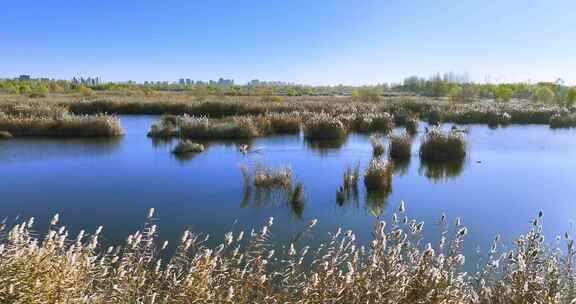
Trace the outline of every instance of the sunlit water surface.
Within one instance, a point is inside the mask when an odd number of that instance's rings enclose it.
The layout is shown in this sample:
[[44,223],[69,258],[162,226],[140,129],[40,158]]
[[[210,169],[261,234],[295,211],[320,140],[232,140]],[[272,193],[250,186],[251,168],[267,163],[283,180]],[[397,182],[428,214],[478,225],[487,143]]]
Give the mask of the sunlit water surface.
[[[406,202],[408,216],[425,222],[423,241],[437,242],[442,228],[438,221],[444,212],[452,225],[458,215],[469,230],[465,250],[470,260],[474,260],[478,246],[483,253],[498,232],[509,245],[515,237],[531,228],[529,222],[540,210],[544,211],[544,229],[550,243],[556,235],[572,231],[571,224],[576,216],[576,143],[574,130],[552,130],[545,126],[513,126],[495,129],[473,124],[468,134],[468,155],[465,162],[458,164],[425,166],[418,158],[419,136],[414,141],[411,162],[398,166],[393,178],[392,193],[385,199],[369,199],[360,180],[358,196],[337,204],[336,191],[341,184],[343,171],[359,162],[362,172],[372,157],[369,136],[351,134],[345,142],[307,142],[300,136],[281,136],[256,139],[248,143],[260,152],[244,155],[238,151],[238,145],[247,142],[210,142],[207,152],[183,159],[176,158],[170,152],[176,142],[155,142],[145,136],[148,128],[158,118],[147,116],[122,116],[122,122],[127,134],[115,140],[73,139],[17,139],[0,142],[0,214],[11,222],[18,218],[36,217],[36,230],[44,231],[52,214],[59,213],[63,223],[73,234],[82,229],[90,231],[104,225],[103,241],[107,244],[121,244],[128,235],[141,227],[148,208],[156,208],[159,237],[175,244],[184,229],[211,234],[214,244],[228,231],[247,229],[262,225],[270,216],[275,218],[272,234],[274,240],[283,241],[297,234],[312,219],[319,219],[314,233],[306,236],[307,243],[318,244],[327,239],[328,233],[340,227],[354,231],[361,243],[370,239],[372,226],[378,215],[388,222],[402,199]],[[254,192],[246,198],[239,166],[251,166],[259,162],[270,166],[289,165],[294,171],[294,181],[303,183],[305,191],[305,205],[292,207],[281,195]]]

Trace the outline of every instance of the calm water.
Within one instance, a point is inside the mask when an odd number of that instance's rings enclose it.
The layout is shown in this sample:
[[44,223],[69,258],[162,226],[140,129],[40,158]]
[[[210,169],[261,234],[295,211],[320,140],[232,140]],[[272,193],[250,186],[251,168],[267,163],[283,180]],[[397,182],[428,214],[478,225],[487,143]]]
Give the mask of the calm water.
[[[343,204],[336,203],[336,190],[340,185],[344,168],[359,162],[364,169],[371,158],[371,147],[367,136],[351,135],[345,142],[326,144],[305,141],[299,136],[260,138],[250,143],[261,152],[242,155],[234,142],[213,142],[208,145],[208,151],[188,159],[177,159],[169,152],[175,143],[154,142],[145,135],[155,117],[135,116],[120,118],[127,134],[118,140],[54,139],[19,139],[0,142],[0,215],[9,219],[35,216],[39,232],[45,229],[52,214],[59,213],[63,223],[74,233],[80,229],[93,230],[99,225],[104,225],[104,242],[121,243],[128,234],[140,228],[148,208],[155,207],[157,211],[160,238],[176,241],[184,229],[210,233],[218,241],[229,229],[244,229],[259,225],[271,216],[276,217],[272,235],[279,240],[298,233],[310,219],[318,219],[317,233],[308,237],[311,242],[320,242],[338,226],[355,231],[361,241],[367,240],[376,215],[381,214],[387,221],[397,208],[401,199],[406,201],[408,216],[425,221],[425,239],[436,240],[440,229],[436,223],[444,211],[452,222],[457,215],[469,229],[466,251],[472,254],[477,246],[488,248],[490,240],[499,232],[508,242],[529,228],[529,222],[540,210],[544,210],[544,227],[549,239],[570,229],[576,214],[576,142],[573,130],[551,130],[546,126],[513,126],[493,130],[483,126],[472,126],[468,135],[469,155],[465,163],[442,167],[422,165],[417,155],[418,141],[414,142],[412,160],[394,174],[392,192],[384,202],[367,199],[361,181],[357,199],[352,198]],[[248,199],[244,197],[240,165],[252,166],[256,161],[273,166],[289,164],[294,172],[294,181],[304,183],[306,202],[302,208],[293,208],[277,195],[254,193]]]

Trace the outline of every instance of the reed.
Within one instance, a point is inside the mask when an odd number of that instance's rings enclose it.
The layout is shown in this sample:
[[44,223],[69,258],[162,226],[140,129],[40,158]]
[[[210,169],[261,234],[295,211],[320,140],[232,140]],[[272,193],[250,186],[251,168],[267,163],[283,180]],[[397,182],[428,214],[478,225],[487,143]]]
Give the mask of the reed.
[[412,143],[412,139],[408,133],[405,133],[401,135],[391,135],[389,142],[389,155],[390,159],[397,160],[402,160],[409,159],[411,156]]
[[382,142],[380,137],[374,135],[370,137],[370,140],[372,148],[372,153],[374,157],[379,157],[385,153],[385,148],[383,143]]
[[445,133],[440,128],[432,128],[427,134],[423,136],[420,148],[420,155],[421,159],[429,161],[437,161],[456,160],[463,159],[466,154],[466,142],[464,137],[461,132],[453,131]]
[[417,133],[418,131],[419,121],[417,117],[411,116],[412,117],[408,117],[405,122],[405,128],[407,133],[411,135],[413,135]]
[[347,137],[347,129],[343,123],[339,120],[330,116],[330,115],[324,113],[320,113],[322,114],[315,115],[305,123],[304,128],[304,136],[309,139],[341,139]]
[[[320,248],[311,248],[303,241],[293,239],[278,247],[270,246],[274,221],[273,217],[252,232],[229,231],[214,248],[205,244],[207,236],[185,230],[172,255],[167,251],[168,243],[159,241],[153,209],[148,214],[142,229],[128,236],[125,244],[101,249],[100,240],[105,236],[101,226],[91,233],[81,231],[73,240],[65,227],[59,225],[58,214],[53,218],[46,236],[35,233],[33,219],[8,227],[2,226],[0,236],[0,301],[4,303],[143,303],[147,304],[182,303],[396,303],[400,304],[423,303],[570,303],[576,291],[574,260],[576,255],[573,239],[567,234],[559,239],[557,247],[550,247],[543,241],[542,212],[530,221],[528,232],[518,237],[513,246],[504,251],[501,239],[497,236],[490,245],[489,255],[476,272],[464,272],[463,265],[467,262],[462,250],[469,230],[458,221],[449,225],[444,215],[439,222],[445,227],[437,244],[421,243],[425,224],[407,216],[403,202],[388,222],[375,221],[369,247],[362,247],[353,232],[337,229]],[[312,219],[302,230],[302,234],[312,232],[318,222]]]
[[550,119],[549,126],[552,128],[571,128],[576,127],[576,114],[565,115],[555,114]]
[[234,117],[222,120],[214,120],[206,118],[202,118],[187,116],[185,116],[180,119],[179,128],[180,126],[180,135],[185,138],[223,139],[241,139],[257,137],[260,133],[254,120],[247,117]]
[[289,166],[284,166],[277,168],[270,168],[263,165],[264,164],[256,163],[254,170],[254,175],[253,182],[254,186],[264,188],[286,188],[292,186],[292,170]]
[[368,167],[365,172],[364,177],[364,183],[368,191],[388,191],[391,187],[393,168],[392,164],[388,162],[382,160],[376,159],[372,159]]
[[115,117],[104,115],[85,115],[81,116],[66,114],[56,117],[28,116],[20,115],[22,116],[8,115],[0,113],[0,129],[8,132],[15,137],[26,137],[30,136],[45,137],[115,137],[123,134],[123,130],[118,119]]

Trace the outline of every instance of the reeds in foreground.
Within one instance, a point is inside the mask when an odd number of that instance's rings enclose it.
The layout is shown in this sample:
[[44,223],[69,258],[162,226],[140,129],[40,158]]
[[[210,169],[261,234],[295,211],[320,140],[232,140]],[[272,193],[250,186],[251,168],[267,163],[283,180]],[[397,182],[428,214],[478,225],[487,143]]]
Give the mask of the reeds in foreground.
[[389,157],[394,160],[403,160],[411,158],[412,139],[408,133],[405,133],[401,135],[391,135],[389,142]]
[[[81,231],[73,240],[65,227],[59,225],[59,215],[53,217],[47,235],[41,236],[34,232],[34,219],[0,229],[0,303],[142,303],[146,304],[225,303],[452,303],[572,303],[576,292],[575,252],[573,239],[567,234],[558,240],[558,246],[565,242],[565,247],[549,247],[544,241],[541,222],[542,211],[532,220],[528,232],[520,236],[511,248],[502,251],[500,237],[496,237],[490,246],[489,254],[476,272],[465,272],[463,266],[467,261],[462,251],[469,230],[457,220],[455,225],[449,225],[443,215],[440,222],[445,228],[438,243],[421,243],[425,224],[407,216],[403,202],[389,221],[375,221],[369,246],[363,246],[352,231],[335,230],[319,248],[312,248],[298,236],[286,241],[284,246],[273,247],[270,242],[275,219],[271,218],[263,225],[251,231],[230,231],[225,234],[219,244],[212,247],[205,244],[208,237],[185,230],[172,255],[166,251],[168,243],[159,241],[153,210],[149,212],[142,230],[128,236],[125,244],[104,249],[99,245],[103,234],[101,226],[91,233]],[[299,235],[310,234],[317,221],[312,219]]]
[[423,136],[420,148],[420,156],[423,160],[432,161],[460,160],[464,158],[466,154],[466,140],[460,131],[443,132],[440,128],[432,128],[427,134]]
[[393,165],[391,163],[378,159],[372,159],[364,175],[364,183],[368,191],[388,191],[391,187],[393,169]]

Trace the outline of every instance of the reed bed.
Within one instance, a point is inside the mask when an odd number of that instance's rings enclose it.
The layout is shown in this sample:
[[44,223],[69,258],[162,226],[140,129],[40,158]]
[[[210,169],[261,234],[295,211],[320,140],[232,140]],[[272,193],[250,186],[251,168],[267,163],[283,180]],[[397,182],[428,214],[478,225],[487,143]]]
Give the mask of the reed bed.
[[114,137],[124,134],[118,118],[106,115],[74,115],[66,114],[55,117],[31,116],[17,116],[0,113],[0,130],[6,131],[15,137],[39,136],[50,137]]
[[407,133],[411,135],[413,135],[417,133],[418,131],[419,121],[417,117],[411,116],[412,117],[408,117],[405,122],[405,128]]
[[554,114],[550,119],[550,120],[549,124],[551,128],[571,128],[576,127],[576,114],[572,114],[566,115]]
[[405,133],[401,135],[391,135],[389,141],[389,145],[388,150],[390,159],[397,160],[402,160],[409,159],[411,156],[412,143],[412,139],[408,133]]
[[[257,187],[262,188],[289,188],[292,184],[292,169],[287,166],[283,166],[276,168],[271,168],[264,165],[260,163],[254,165],[254,170],[252,180],[252,184]],[[246,181],[246,175],[245,178]]]
[[364,174],[364,183],[368,191],[388,191],[391,187],[393,169],[393,165],[389,162],[384,161],[379,159],[372,159],[369,165]]
[[[59,225],[58,214],[53,219],[45,237],[34,233],[34,219],[4,228],[0,236],[0,303],[142,303],[147,304],[170,303],[387,303],[411,304],[418,303],[572,303],[575,293],[574,240],[567,234],[559,240],[557,247],[549,247],[544,241],[541,211],[531,222],[528,232],[520,236],[510,249],[504,249],[498,236],[490,245],[489,255],[476,272],[470,273],[463,270],[466,258],[461,251],[469,230],[458,221],[449,224],[443,215],[440,222],[445,228],[438,243],[421,243],[425,224],[407,216],[402,202],[388,222],[375,221],[370,246],[362,246],[352,231],[335,230],[319,248],[310,248],[303,239],[294,239],[279,247],[270,246],[274,222],[273,217],[253,231],[230,231],[224,235],[219,245],[212,247],[206,245],[207,236],[185,231],[173,255],[167,252],[167,243],[159,240],[153,210],[147,215],[143,228],[128,237],[124,245],[101,249],[102,227],[91,233],[82,231],[71,240],[65,227]],[[299,234],[311,233],[318,222],[312,219]]]
[[317,115],[306,121],[304,128],[304,136],[309,139],[341,139],[346,137],[348,130],[346,126],[340,120],[333,117],[327,114],[322,113]]
[[226,139],[236,139],[251,138],[259,136],[260,132],[256,123],[253,119],[246,117],[234,117],[222,120],[214,120],[206,118],[202,118],[185,116],[180,119],[179,126],[180,135],[185,138]]
[[421,159],[429,161],[459,160],[464,158],[466,154],[466,141],[461,132],[457,131],[444,132],[439,128],[432,128],[428,133],[423,136],[420,148],[420,155]]
[[341,205],[348,199],[352,197],[357,197],[358,193],[358,182],[360,178],[360,165],[358,162],[355,167],[349,166],[346,168],[343,174],[343,183],[338,189],[336,193],[336,198],[337,202]]

